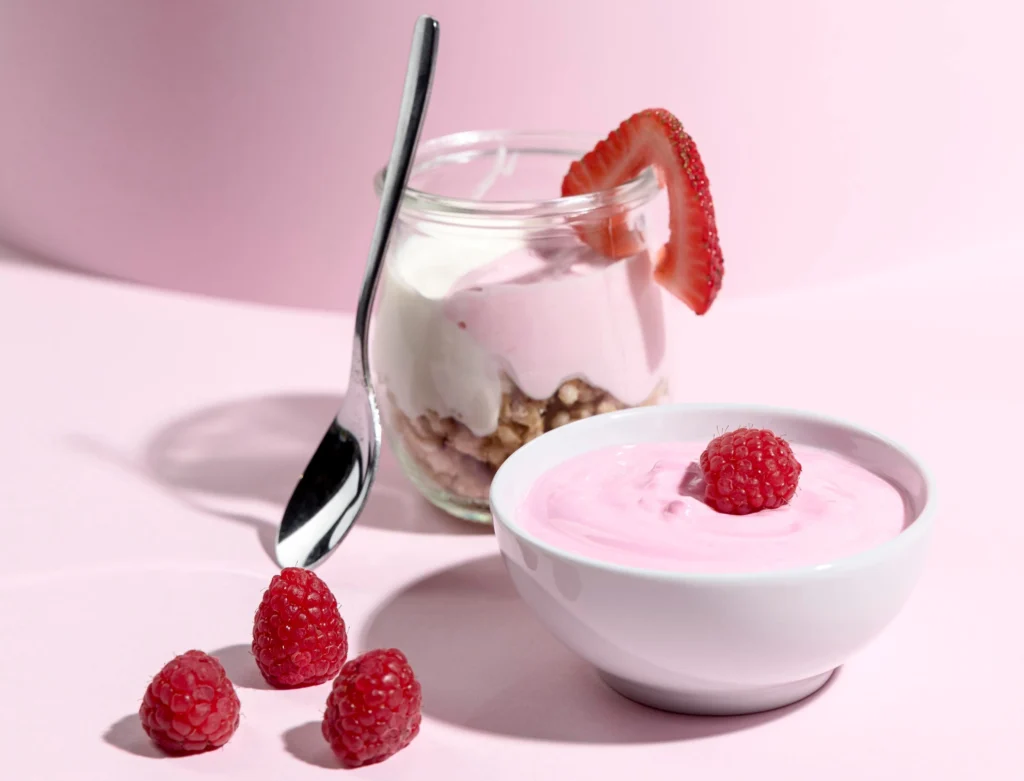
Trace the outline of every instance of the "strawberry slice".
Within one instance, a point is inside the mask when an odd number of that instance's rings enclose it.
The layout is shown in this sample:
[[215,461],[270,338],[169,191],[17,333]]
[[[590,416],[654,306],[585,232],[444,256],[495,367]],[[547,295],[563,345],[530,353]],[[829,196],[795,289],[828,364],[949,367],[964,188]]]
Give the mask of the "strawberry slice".
[[[684,302],[699,316],[707,312],[721,287],[724,267],[708,180],[695,144],[676,117],[664,109],[650,109],[634,114],[580,160],[573,163],[562,184],[562,196],[569,196],[602,191],[624,184],[650,166],[655,166],[661,186],[669,188],[670,234],[667,243],[655,254],[654,279]],[[577,229],[582,240],[607,257],[619,259],[633,255],[642,249],[642,237],[628,226],[624,212],[612,214],[603,224],[581,226]]]

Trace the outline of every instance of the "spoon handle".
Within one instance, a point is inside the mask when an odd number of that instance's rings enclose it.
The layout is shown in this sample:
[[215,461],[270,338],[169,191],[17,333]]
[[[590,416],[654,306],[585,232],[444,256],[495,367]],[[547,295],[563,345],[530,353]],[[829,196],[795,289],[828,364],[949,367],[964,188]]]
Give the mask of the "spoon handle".
[[311,568],[323,561],[338,546],[360,515],[377,470],[381,445],[381,420],[369,374],[368,345],[368,324],[382,266],[407,182],[429,99],[438,45],[439,24],[425,15],[416,23],[395,139],[386,172],[381,201],[355,319],[352,363],[348,389],[338,412],[302,475],[285,509],[278,533],[274,556],[282,567],[295,566]]
[[369,387],[369,374],[367,338],[369,317],[393,226],[410,173],[430,95],[438,48],[439,24],[433,17],[423,15],[416,22],[405,81],[397,128],[389,161],[386,170],[380,204],[361,292],[355,317],[354,334],[357,347],[353,360],[360,363],[359,369],[353,364],[352,377],[356,377],[359,370],[364,384]]

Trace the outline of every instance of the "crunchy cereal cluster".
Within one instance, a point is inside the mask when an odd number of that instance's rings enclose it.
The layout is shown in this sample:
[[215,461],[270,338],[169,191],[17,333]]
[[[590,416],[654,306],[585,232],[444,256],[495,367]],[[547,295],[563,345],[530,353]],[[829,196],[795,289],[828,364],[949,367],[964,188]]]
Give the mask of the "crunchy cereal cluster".
[[[452,494],[485,502],[493,473],[515,450],[544,433],[573,421],[627,407],[608,393],[579,379],[566,381],[550,398],[538,400],[528,397],[515,387],[503,395],[497,429],[491,434],[480,438],[453,417],[441,417],[432,411],[413,419],[403,414],[391,400],[393,425],[407,452],[437,485]],[[664,393],[660,385],[642,405],[657,404]]]

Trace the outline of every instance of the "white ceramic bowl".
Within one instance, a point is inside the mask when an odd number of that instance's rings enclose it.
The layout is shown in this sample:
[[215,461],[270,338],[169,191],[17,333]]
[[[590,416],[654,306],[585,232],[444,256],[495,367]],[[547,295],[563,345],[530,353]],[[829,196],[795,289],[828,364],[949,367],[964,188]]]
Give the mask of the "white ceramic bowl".
[[[836,669],[881,632],[902,609],[919,575],[932,528],[933,489],[925,469],[901,447],[874,433],[833,419],[790,410],[730,405],[664,405],[597,416],[550,432],[515,452],[497,472],[490,494],[498,544],[517,591],[546,627],[565,644],[596,667],[604,681],[632,700],[670,711],[719,715],[758,712],[794,703],[821,688]],[[784,431],[790,441],[830,449],[887,478],[906,492],[912,520],[898,537],[863,553],[817,566],[751,574],[682,574],[615,565],[557,549],[525,532],[516,521],[518,507],[537,478],[556,464],[587,451],[618,444],[679,440],[710,440],[725,427],[736,428],[746,425]]]

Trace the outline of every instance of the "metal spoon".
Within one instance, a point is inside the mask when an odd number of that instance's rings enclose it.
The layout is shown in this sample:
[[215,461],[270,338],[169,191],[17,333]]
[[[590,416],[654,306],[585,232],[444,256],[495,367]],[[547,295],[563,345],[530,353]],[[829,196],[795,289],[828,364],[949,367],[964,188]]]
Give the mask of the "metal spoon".
[[439,33],[438,21],[428,16],[421,16],[415,26],[396,134],[385,178],[377,220],[355,318],[353,354],[349,384],[340,409],[304,471],[286,507],[277,537],[276,557],[280,566],[316,567],[337,547],[356,521],[364,505],[378,467],[381,444],[380,415],[370,377],[368,361],[368,323],[382,265],[410,171],[428,102],[436,59]]

